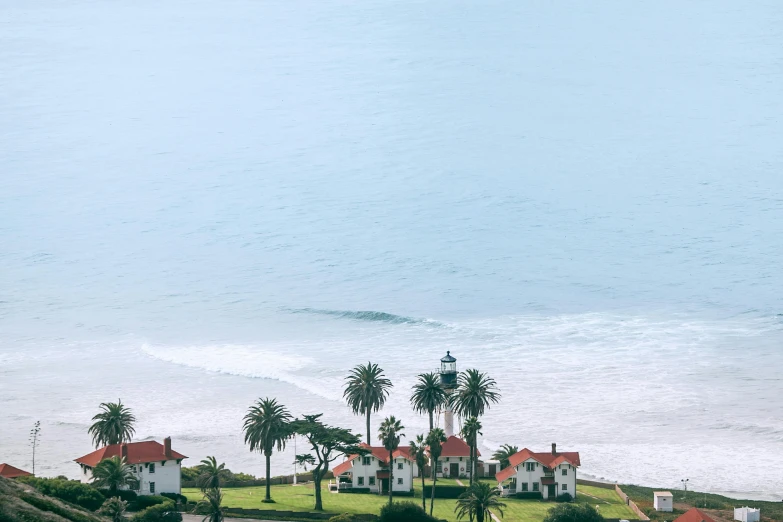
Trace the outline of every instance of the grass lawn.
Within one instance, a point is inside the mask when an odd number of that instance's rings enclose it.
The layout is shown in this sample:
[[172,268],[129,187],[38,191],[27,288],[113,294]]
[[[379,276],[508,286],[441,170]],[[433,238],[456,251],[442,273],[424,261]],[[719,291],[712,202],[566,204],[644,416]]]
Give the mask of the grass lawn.
[[[265,504],[260,501],[264,498],[264,487],[233,488],[223,489],[225,506],[255,509],[272,509],[298,511],[312,511],[314,499],[313,484],[297,485],[288,485],[272,486],[272,494],[275,504]],[[382,506],[388,501],[388,497],[370,494],[330,493],[324,489],[323,494],[323,502],[325,510],[332,513],[379,513]],[[583,486],[578,486],[577,502],[600,506],[600,511],[606,518],[638,518],[633,513],[612,490]],[[506,505],[503,520],[511,522],[518,521],[541,521],[546,515],[547,511],[557,504],[550,502],[532,500],[502,499]],[[456,501],[452,499],[436,499],[434,513],[437,518],[452,521],[457,521],[454,511]],[[415,497],[394,497],[398,501],[411,501],[421,504],[421,490],[418,486]],[[193,501],[201,498],[197,489],[184,489],[182,493]]]

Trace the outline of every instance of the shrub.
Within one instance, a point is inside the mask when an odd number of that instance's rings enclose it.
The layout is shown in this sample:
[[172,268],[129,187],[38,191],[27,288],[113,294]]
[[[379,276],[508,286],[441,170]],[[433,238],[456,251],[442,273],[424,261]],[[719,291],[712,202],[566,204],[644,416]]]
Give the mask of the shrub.
[[163,496],[153,495],[141,495],[136,498],[134,504],[137,510],[141,510],[145,509],[149,507],[156,506],[162,504],[169,503],[173,504],[172,500]]
[[[466,488],[461,486],[442,485],[436,485],[435,496],[436,499],[457,499],[460,495],[466,491]],[[424,488],[424,493],[427,498],[431,498],[431,494],[432,486],[427,484]]]
[[407,502],[397,502],[390,504],[385,504],[381,510],[379,522],[436,522],[439,520],[430,516],[423,510],[421,506],[416,503],[405,501]]
[[351,493],[368,494],[371,492],[370,488],[366,488],[362,487],[363,488],[354,488],[342,490],[340,490],[340,494],[347,493]]
[[131,520],[133,522],[182,522],[182,516],[179,512],[175,511],[175,506],[170,500],[164,503],[148,507],[142,511],[133,516]]
[[570,502],[574,499],[573,498],[570,494],[566,492],[567,493],[561,493],[563,494],[557,496],[555,499],[556,502]]
[[358,518],[354,515],[345,513],[332,517],[327,522],[357,522]]
[[73,522],[92,522],[93,518],[89,516],[82,514],[77,511],[66,509],[59,505],[47,499],[38,497],[27,493],[21,493],[19,496],[20,499],[42,511],[45,511],[53,513]]
[[41,493],[82,507],[91,511],[95,511],[100,508],[106,498],[99,491],[91,486],[76,481],[31,477],[24,477],[17,480],[36,488]]
[[160,496],[164,497],[183,504],[187,504],[188,500],[186,496],[180,494],[174,493],[161,493]]
[[570,522],[574,521],[587,522],[603,522],[604,519],[595,508],[588,504],[562,504],[554,507],[549,510],[547,515],[542,522]]
[[514,495],[514,498],[519,499],[531,499],[540,500],[544,498],[541,492],[519,492]]
[[118,497],[122,500],[128,502],[132,502],[136,500],[138,496],[135,491],[127,490],[119,490],[113,493],[112,493],[107,489],[102,489],[98,490],[108,499],[109,498]]

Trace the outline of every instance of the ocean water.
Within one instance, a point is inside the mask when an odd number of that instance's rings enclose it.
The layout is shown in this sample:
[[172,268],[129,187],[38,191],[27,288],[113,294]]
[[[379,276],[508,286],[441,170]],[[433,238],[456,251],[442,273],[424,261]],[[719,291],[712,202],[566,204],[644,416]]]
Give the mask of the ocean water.
[[[476,367],[496,378],[504,399],[483,418],[482,453],[508,442],[543,452],[552,444],[581,452],[584,476],[674,488],[686,477],[694,489],[780,500],[783,470],[774,464],[761,473],[740,472],[748,458],[776,460],[783,452],[783,79],[783,4],[776,2],[564,2],[171,0],[122,2],[0,1],[0,461],[30,468],[28,433],[36,419],[43,423],[36,471],[44,475],[78,475],[73,459],[91,450],[87,429],[99,403],[120,398],[137,413],[139,439],[170,436],[191,465],[211,454],[234,470],[262,474],[263,459],[242,445],[241,417],[257,397],[276,396],[296,414],[322,412],[328,422],[362,431],[363,424],[341,401],[341,382],[350,367],[368,360],[380,363],[396,386],[382,414],[401,416],[409,437],[425,430],[426,419],[411,412],[407,400],[416,373],[434,370],[449,349],[461,368]],[[291,472],[293,448],[273,458],[274,473]]]

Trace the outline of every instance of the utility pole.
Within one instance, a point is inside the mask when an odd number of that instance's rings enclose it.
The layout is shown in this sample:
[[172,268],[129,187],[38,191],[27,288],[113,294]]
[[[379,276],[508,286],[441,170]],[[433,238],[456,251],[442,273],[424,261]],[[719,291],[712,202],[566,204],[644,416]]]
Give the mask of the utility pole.
[[[296,458],[295,458],[294,463],[294,471],[293,484],[296,485],[297,483],[297,463]],[[294,442],[295,456],[296,456],[297,453],[296,448],[296,437],[294,434]]]
[[32,473],[35,477],[35,455],[40,433],[40,421],[36,421],[33,428],[30,432],[30,443],[32,447]]
[[687,487],[689,480],[689,479],[685,478],[687,479],[681,479],[681,481],[684,487],[684,500],[688,499],[687,498]]

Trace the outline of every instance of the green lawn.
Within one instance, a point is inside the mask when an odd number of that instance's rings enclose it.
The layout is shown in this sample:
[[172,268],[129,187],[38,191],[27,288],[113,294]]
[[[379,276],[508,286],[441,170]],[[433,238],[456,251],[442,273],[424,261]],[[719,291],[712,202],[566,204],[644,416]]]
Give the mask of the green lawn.
[[[273,509],[299,511],[311,511],[313,506],[314,496],[312,483],[305,485],[281,485],[272,487],[272,494],[275,504],[265,504],[260,501],[264,498],[264,487],[228,488],[223,490],[225,506],[258,509]],[[382,506],[388,501],[388,497],[370,494],[330,493],[326,491],[324,483],[323,502],[325,510],[332,513],[379,513]],[[600,506],[600,511],[606,518],[638,518],[620,499],[612,490],[579,485],[578,490],[577,502]],[[511,522],[520,521],[541,521],[554,503],[534,500],[502,499],[508,505],[504,510],[503,520]],[[436,499],[434,514],[437,518],[456,522],[454,511],[456,500]],[[409,500],[417,503],[421,503],[421,489],[417,486],[414,497],[395,497],[396,500]],[[199,497],[198,489],[184,489],[182,493],[195,502]],[[452,481],[444,481],[452,485]]]

